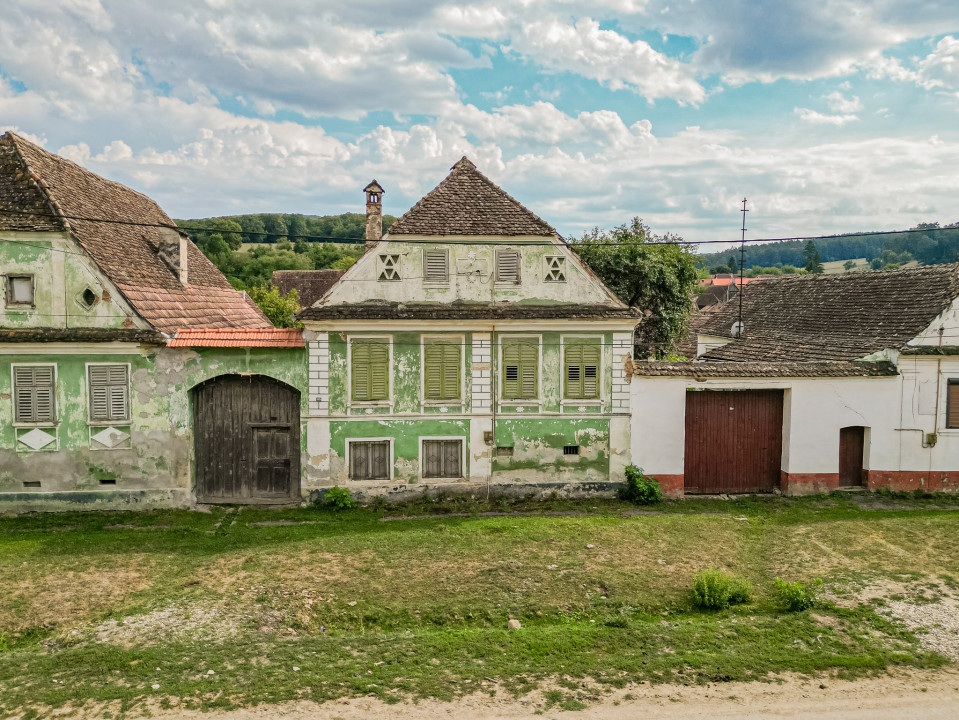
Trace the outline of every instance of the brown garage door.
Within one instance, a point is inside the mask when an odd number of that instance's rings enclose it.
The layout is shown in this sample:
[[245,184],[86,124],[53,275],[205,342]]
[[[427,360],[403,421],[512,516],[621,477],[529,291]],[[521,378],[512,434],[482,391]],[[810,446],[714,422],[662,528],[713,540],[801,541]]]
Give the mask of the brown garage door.
[[705,494],[770,492],[780,484],[783,410],[783,392],[779,390],[752,390],[748,391],[690,391],[686,393],[685,492]]

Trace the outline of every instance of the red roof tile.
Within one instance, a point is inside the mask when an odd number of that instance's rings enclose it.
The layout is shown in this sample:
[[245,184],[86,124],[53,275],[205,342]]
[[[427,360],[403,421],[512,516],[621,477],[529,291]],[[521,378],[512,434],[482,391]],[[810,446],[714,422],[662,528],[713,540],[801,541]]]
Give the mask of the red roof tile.
[[306,346],[302,335],[302,330],[298,328],[288,329],[238,329],[234,328],[206,329],[188,328],[178,330],[175,337],[168,343],[168,347],[255,347],[296,348]]

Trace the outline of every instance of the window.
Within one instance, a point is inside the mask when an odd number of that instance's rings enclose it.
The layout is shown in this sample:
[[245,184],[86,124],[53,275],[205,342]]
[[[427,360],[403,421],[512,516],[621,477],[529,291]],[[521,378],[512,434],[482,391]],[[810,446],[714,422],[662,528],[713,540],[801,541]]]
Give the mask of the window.
[[455,440],[423,440],[422,446],[423,460],[422,474],[424,478],[462,478],[462,462],[461,464],[463,442],[460,438]]
[[6,300],[7,305],[31,307],[34,305],[34,275],[7,275]]
[[520,255],[519,251],[513,250],[497,250],[495,255],[496,259],[496,274],[495,281],[499,283],[520,283]]
[[56,418],[55,393],[55,365],[37,365],[35,366],[13,366],[15,421],[19,423],[39,423],[54,422]]
[[376,441],[349,441],[349,477],[353,480],[388,480],[390,476],[390,440],[378,440]]
[[400,254],[380,254],[379,261],[380,271],[378,275],[378,280],[383,281],[397,281],[401,279],[399,273],[399,266]]
[[121,364],[114,365],[88,365],[88,386],[90,421],[105,422],[126,421],[130,418],[128,366]]
[[461,398],[462,357],[462,347],[459,340],[450,339],[445,341],[434,340],[424,345],[424,399],[429,400],[457,400]]
[[445,249],[429,249],[424,252],[424,281],[428,283],[449,283],[449,252]]
[[354,339],[351,343],[351,399],[356,402],[389,400],[389,346],[387,338],[381,339]]
[[502,395],[503,399],[529,399],[536,398],[538,393],[538,359],[539,351],[537,339],[517,339],[504,342],[502,354],[503,374],[503,388]]
[[949,379],[947,386],[947,419],[946,426],[949,428],[959,428],[959,379]]
[[565,269],[566,258],[561,256],[548,256],[545,258],[546,264],[546,282],[566,282]]
[[599,385],[598,380],[601,349],[599,341],[575,342],[568,341],[564,346],[564,376],[565,386],[564,397],[568,399],[599,399]]

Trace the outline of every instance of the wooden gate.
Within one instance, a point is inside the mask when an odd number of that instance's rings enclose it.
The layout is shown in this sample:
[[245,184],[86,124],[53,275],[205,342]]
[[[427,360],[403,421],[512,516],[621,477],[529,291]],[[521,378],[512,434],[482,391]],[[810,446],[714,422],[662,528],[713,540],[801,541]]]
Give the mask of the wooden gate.
[[859,486],[863,485],[864,447],[864,427],[858,426],[840,428],[839,459],[839,486]]
[[300,392],[266,376],[225,375],[213,378],[193,389],[193,398],[197,501],[203,503],[277,503],[299,498]]
[[743,493],[770,492],[780,485],[783,411],[783,390],[751,390],[747,391],[690,391],[686,393],[685,492],[690,494]]

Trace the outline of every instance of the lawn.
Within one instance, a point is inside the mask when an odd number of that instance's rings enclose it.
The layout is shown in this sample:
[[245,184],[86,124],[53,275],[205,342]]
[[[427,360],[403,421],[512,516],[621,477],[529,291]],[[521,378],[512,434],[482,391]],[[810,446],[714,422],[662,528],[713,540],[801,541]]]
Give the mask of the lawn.
[[[778,603],[772,579],[810,581],[818,577],[839,597],[871,582],[886,581],[925,583],[936,577],[953,587],[959,575],[959,505],[956,500],[836,496],[796,501],[778,498],[667,502],[646,511],[615,501],[489,504],[450,500],[405,507],[349,510],[217,508],[212,512],[74,513],[0,519],[0,715],[44,715],[64,705],[110,702],[113,714],[137,713],[150,704],[205,708],[374,694],[387,701],[423,697],[452,698],[475,691],[521,693],[548,688],[546,704],[580,708],[610,688],[637,682],[709,682],[767,678],[778,672],[863,674],[897,665],[936,666],[947,660],[922,648],[917,637],[867,603],[843,603],[800,613],[788,613]],[[695,571],[716,567],[746,577],[755,587],[753,602],[717,612],[700,611],[691,604],[690,581]],[[521,621],[521,630],[506,630],[510,618]]]

